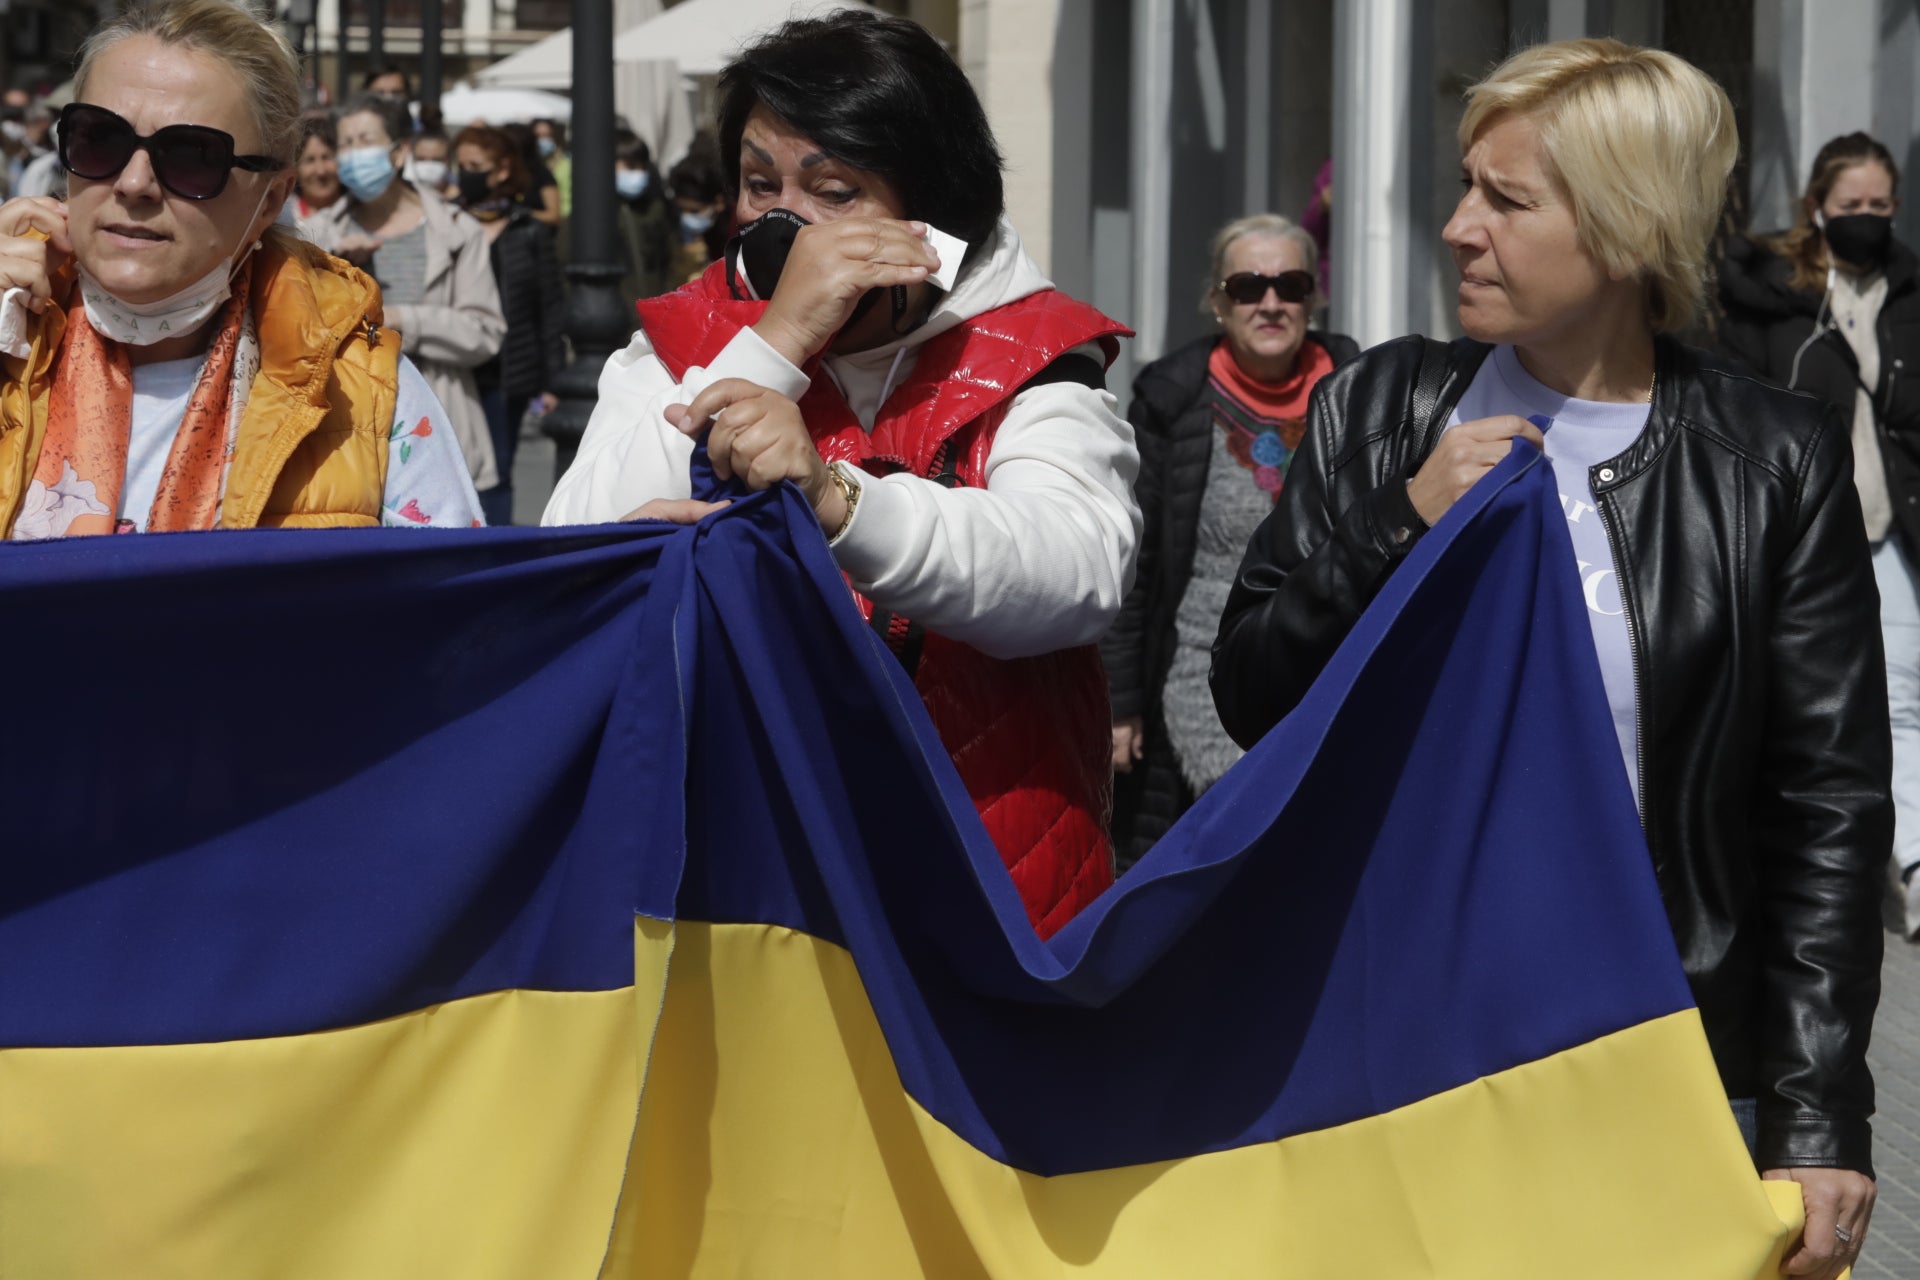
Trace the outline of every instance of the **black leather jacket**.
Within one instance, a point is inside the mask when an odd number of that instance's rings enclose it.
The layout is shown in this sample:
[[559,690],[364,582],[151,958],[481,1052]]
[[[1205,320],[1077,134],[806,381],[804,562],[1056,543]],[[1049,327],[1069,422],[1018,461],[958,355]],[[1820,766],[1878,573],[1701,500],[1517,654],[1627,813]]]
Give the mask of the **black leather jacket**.
[[[1713,358],[1663,338],[1657,344],[1655,398],[1647,428],[1627,452],[1592,471],[1593,487],[1618,563],[1636,669],[1642,819],[1674,934],[1728,1095],[1758,1099],[1758,1166],[1835,1166],[1871,1173],[1869,1120],[1875,1096],[1865,1054],[1878,995],[1882,945],[1877,905],[1891,844],[1890,736],[1877,595],[1855,487],[1847,423],[1811,397],[1780,391]],[[1309,428],[1276,509],[1251,541],[1215,642],[1212,689],[1227,731],[1249,746],[1294,706],[1381,585],[1425,530],[1405,491],[1490,348],[1467,339],[1431,348],[1445,374],[1436,391],[1415,397],[1425,339],[1413,337],[1379,346],[1324,380],[1313,395]]]

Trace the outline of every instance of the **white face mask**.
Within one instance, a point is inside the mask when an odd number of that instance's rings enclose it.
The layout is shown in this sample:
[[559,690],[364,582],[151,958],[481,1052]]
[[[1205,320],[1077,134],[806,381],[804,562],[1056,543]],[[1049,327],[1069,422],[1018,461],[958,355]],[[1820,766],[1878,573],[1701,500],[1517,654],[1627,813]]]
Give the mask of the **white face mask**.
[[[97,333],[111,341],[131,346],[148,346],[193,332],[231,297],[231,282],[248,255],[262,245],[258,240],[242,245],[205,275],[174,294],[152,303],[133,304],[117,298],[83,264],[76,268],[87,320]],[[249,227],[265,204],[268,192],[264,191],[249,221]]]
[[440,160],[411,160],[409,164],[408,178],[417,186],[424,187],[437,192],[445,186],[448,170],[447,162]]

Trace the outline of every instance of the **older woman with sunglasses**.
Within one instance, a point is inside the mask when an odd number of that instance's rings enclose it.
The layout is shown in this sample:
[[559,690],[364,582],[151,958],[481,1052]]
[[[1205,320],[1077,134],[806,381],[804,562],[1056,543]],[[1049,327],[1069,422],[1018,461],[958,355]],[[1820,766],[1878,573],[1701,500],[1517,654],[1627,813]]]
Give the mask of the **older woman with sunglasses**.
[[1317,245],[1303,229],[1276,214],[1258,214],[1226,224],[1213,238],[1211,283],[1201,304],[1219,328],[1150,364],[1136,377],[1129,415],[1140,446],[1141,470],[1136,492],[1145,521],[1136,581],[1101,647],[1111,684],[1115,789],[1114,843],[1122,866],[1137,858],[1243,753],[1222,728],[1207,684],[1212,640],[1243,549],[1284,486],[1288,464],[1304,430],[1309,394],[1324,376],[1359,350],[1350,338],[1309,329],[1316,288]]
[[478,503],[440,406],[383,324],[379,290],[364,274],[272,226],[294,183],[300,104],[299,64],[280,36],[225,0],[161,0],[108,21],[87,42],[60,129],[60,154],[70,176],[70,201],[20,200],[0,206],[0,535],[28,539],[99,533],[277,526],[310,527],[478,523]]

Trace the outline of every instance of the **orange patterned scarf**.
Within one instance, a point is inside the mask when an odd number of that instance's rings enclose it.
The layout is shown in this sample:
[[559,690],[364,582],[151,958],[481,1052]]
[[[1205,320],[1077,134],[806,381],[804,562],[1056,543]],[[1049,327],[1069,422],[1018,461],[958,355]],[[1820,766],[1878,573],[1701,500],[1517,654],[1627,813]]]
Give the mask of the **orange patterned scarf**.
[[[83,305],[72,307],[55,367],[45,439],[12,537],[26,539],[113,533],[135,528],[135,521],[118,519],[132,427],[133,383],[131,364],[124,346],[104,339],[88,323]],[[248,307],[251,263],[234,282],[233,295],[217,316],[218,330],[171,448],[145,527],[155,532],[213,529],[217,518],[229,459],[252,380],[259,367],[258,344]]]

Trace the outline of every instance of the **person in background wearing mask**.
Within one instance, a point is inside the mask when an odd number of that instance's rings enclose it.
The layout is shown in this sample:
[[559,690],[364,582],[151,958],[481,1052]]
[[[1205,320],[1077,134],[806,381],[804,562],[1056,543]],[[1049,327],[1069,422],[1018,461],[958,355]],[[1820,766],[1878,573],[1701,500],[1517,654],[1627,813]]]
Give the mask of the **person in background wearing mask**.
[[725,255],[693,285],[642,303],[634,341],[606,363],[586,437],[543,517],[550,524],[646,517],[691,523],[716,508],[690,498],[689,460],[703,431],[716,475],[755,490],[795,481],[873,626],[912,677],[1038,933],[1051,935],[1113,880],[1106,824],[1111,774],[1107,683],[1095,642],[1113,620],[1130,581],[1140,528],[1133,433],[1103,383],[1124,327],[1052,288],[1005,215],[1000,153],[974,88],[946,50],[918,23],[864,10],[790,21],[743,51],[720,75],[719,129],[732,211],[740,226]]
[[571,171],[570,156],[567,150],[565,125],[551,119],[535,119],[531,125],[535,147],[543,163],[550,172],[558,188],[561,214],[563,218],[571,215]]
[[338,177],[336,133],[331,114],[319,112],[303,116],[301,122],[301,139],[297,168],[297,183],[293,201],[296,224],[304,230],[307,221],[320,211],[330,207],[342,197],[344,190]]
[[446,410],[476,489],[485,491],[499,482],[490,435],[472,370],[498,352],[505,328],[484,234],[478,222],[431,191],[417,189],[399,176],[407,117],[399,101],[367,95],[349,102],[340,112],[338,169],[348,197],[313,217],[306,231],[316,245],[366,267],[380,286],[387,324],[401,333],[403,351],[414,359]]
[[1895,842],[1888,898],[1888,923],[1910,941],[1920,940],[1920,600],[1914,568],[1920,547],[1920,259],[1893,235],[1892,218],[1898,207],[1899,170],[1887,147],[1858,131],[1831,140],[1817,153],[1795,227],[1778,236],[1730,239],[1719,274],[1724,319],[1719,337],[1730,353],[1776,384],[1816,395],[1834,407],[1851,426],[1855,473],[1879,589],[1894,751]]
[[534,218],[558,232],[565,233],[565,220],[562,215],[560,189],[555,176],[544,162],[530,126],[519,122],[511,122],[498,126],[513,141],[528,174],[528,188],[520,200],[529,210]]
[[458,197],[461,207],[480,222],[490,246],[490,259],[507,327],[498,355],[475,370],[500,482],[479,494],[489,525],[512,524],[513,505],[512,470],[521,422],[531,407],[539,416],[551,411],[556,400],[548,390],[565,361],[564,324],[565,302],[552,231],[536,220],[519,200],[528,179],[513,140],[497,129],[472,124],[456,138]]
[[380,294],[366,275],[273,225],[293,186],[300,133],[300,63],[279,34],[227,0],[161,0],[110,19],[86,41],[58,137],[72,187],[70,203],[28,198],[0,206],[0,536],[29,539],[109,533],[263,527],[471,526],[479,507],[443,411],[391,332],[379,326]]
[[699,277],[708,265],[721,257],[728,239],[727,200],[723,177],[718,166],[703,156],[690,154],[675,165],[670,177],[670,185],[677,214],[677,250],[670,269],[670,285],[676,285]]
[[413,186],[447,198],[453,197],[451,165],[451,146],[446,134],[435,131],[422,131],[412,139],[403,175]]
[[626,253],[626,273],[621,284],[630,313],[637,300],[664,292],[678,284],[671,273],[677,240],[677,211],[669,204],[647,143],[627,129],[616,133],[616,191],[620,198],[619,221]]

